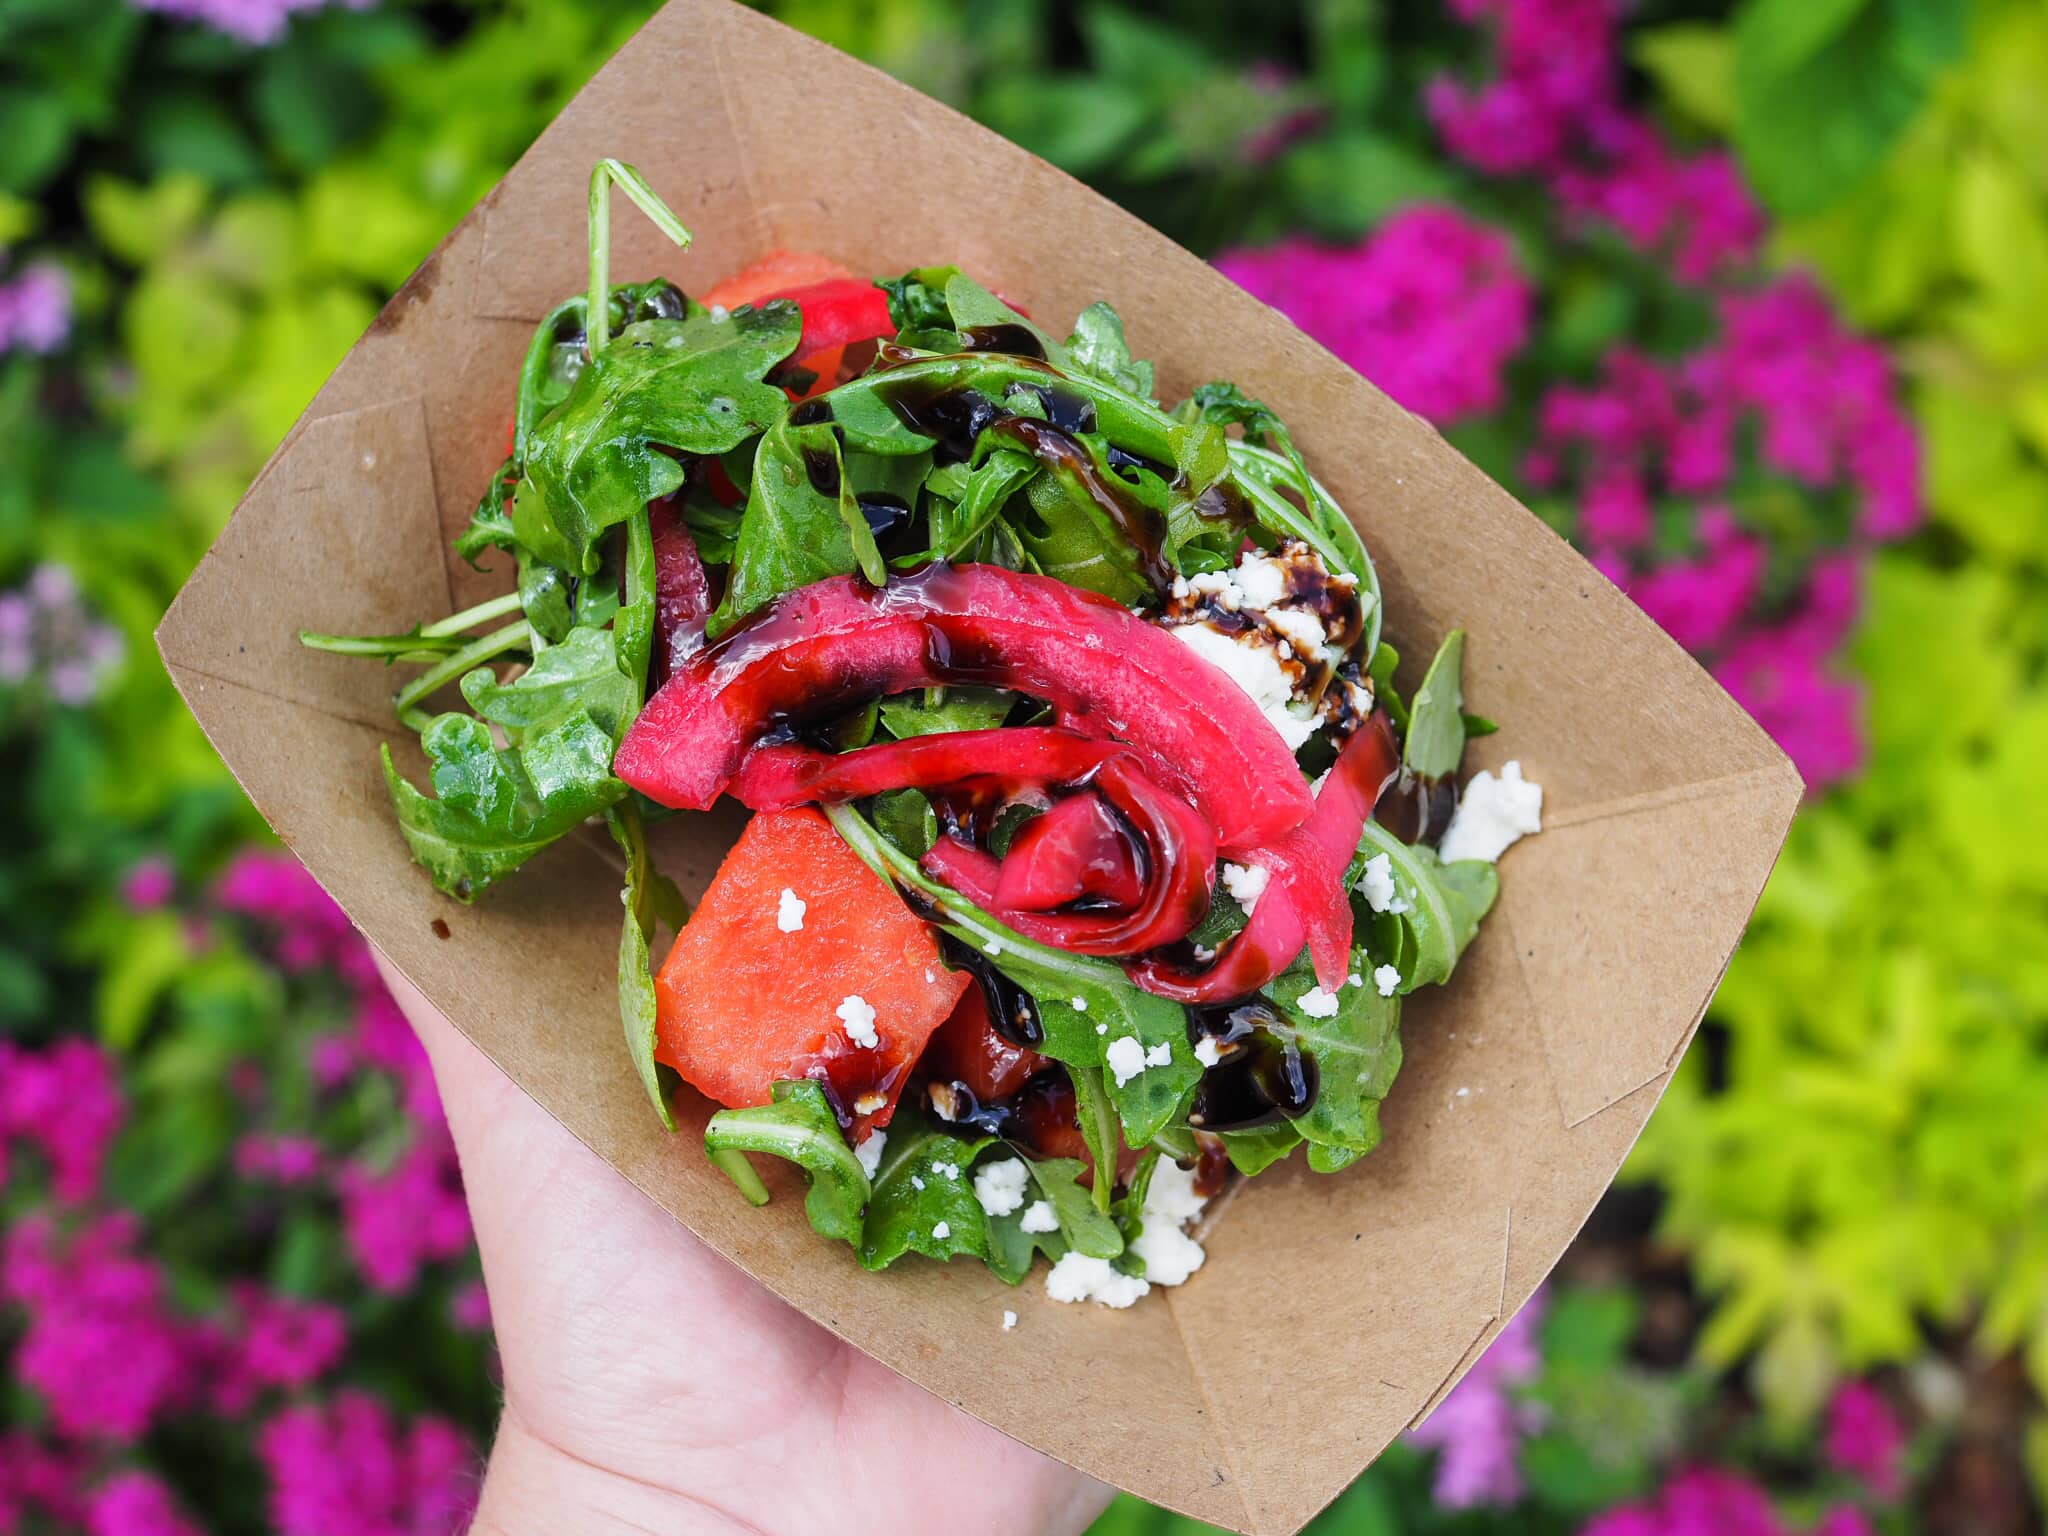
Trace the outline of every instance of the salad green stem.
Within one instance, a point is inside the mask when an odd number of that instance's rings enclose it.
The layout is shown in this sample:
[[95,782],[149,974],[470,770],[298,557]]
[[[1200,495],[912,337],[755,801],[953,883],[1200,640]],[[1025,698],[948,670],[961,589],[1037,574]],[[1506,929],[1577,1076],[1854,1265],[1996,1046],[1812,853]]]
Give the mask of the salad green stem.
[[425,626],[421,630],[422,636],[443,639],[458,637],[468,630],[492,620],[520,612],[521,600],[518,592],[512,591]]
[[533,635],[529,621],[522,620],[479,638],[420,674],[394,696],[394,706],[402,719],[417,704],[438,689],[474,667],[510,650],[530,646]]
[[677,247],[687,249],[693,236],[654,191],[639,171],[615,158],[606,157],[593,169],[589,192],[589,284],[586,315],[587,351],[594,358],[609,342],[610,244],[610,191],[615,183]]
[[414,663],[432,661],[461,647],[465,642],[459,635],[436,636],[425,628],[410,634],[373,636],[334,635],[302,630],[297,637],[306,648],[339,655],[382,658],[388,661]]
[[513,463],[523,466],[526,460],[530,437],[539,416],[537,403],[540,389],[548,374],[550,361],[562,323],[570,317],[584,318],[587,312],[587,299],[577,294],[554,307],[537,327],[521,367],[515,411]]
[[708,1153],[710,1161],[727,1175],[750,1205],[758,1207],[769,1203],[770,1193],[745,1155],[737,1149],[727,1148]]

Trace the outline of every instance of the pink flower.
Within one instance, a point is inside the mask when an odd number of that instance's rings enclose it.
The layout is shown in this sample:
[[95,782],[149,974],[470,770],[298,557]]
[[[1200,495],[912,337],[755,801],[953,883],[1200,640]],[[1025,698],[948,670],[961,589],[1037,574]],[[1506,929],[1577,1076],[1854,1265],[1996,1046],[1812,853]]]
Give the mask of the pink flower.
[[1876,1536],[1876,1528],[1862,1511],[1851,1506],[1839,1506],[1827,1512],[1813,1528],[1811,1536]]
[[[242,42],[254,45],[268,45],[282,38],[293,14],[320,9],[331,0],[132,0],[138,8],[204,24]],[[364,9],[375,0],[341,0],[349,9]]]
[[85,1506],[77,1490],[84,1474],[83,1457],[75,1450],[53,1446],[22,1431],[0,1431],[0,1533],[11,1536],[31,1514],[40,1514],[56,1526],[74,1527],[84,1522]]
[[71,316],[71,294],[69,281],[61,268],[49,263],[35,263],[23,268],[12,280],[0,281],[0,353],[16,350],[38,353],[53,352],[69,335]]
[[1702,1468],[1681,1472],[1670,1481],[1656,1500],[1610,1511],[1587,1526],[1580,1536],[1789,1536],[1764,1491],[1732,1473]]
[[273,1417],[258,1435],[258,1452],[271,1482],[270,1517],[281,1536],[329,1536],[341,1530],[356,1536],[435,1536],[460,1530],[474,1505],[476,1476],[472,1452],[453,1427],[438,1419],[420,1419],[409,1427],[399,1424],[384,1403],[363,1392],[338,1392],[327,1404],[292,1406]]
[[394,1294],[410,1285],[425,1264],[461,1253],[470,1245],[471,1231],[452,1145],[445,1129],[422,1129],[411,1148],[388,1173],[376,1174],[360,1164],[345,1165],[338,1177],[344,1229],[351,1253],[367,1284],[376,1290]]
[[204,1536],[200,1529],[179,1516],[169,1489],[155,1477],[143,1471],[131,1470],[116,1474],[91,1496],[85,1523],[89,1536]]
[[472,1280],[458,1288],[451,1299],[451,1316],[458,1327],[471,1332],[488,1332],[491,1327],[491,1312],[486,1288],[482,1280]]
[[63,1038],[38,1054],[0,1040],[0,1144],[10,1139],[32,1145],[42,1153],[50,1168],[52,1189],[60,1199],[75,1203],[89,1199],[97,1189],[107,1150],[126,1117],[111,1058],[95,1044],[74,1036]]
[[1822,660],[1799,643],[1796,625],[1754,633],[1732,646],[1712,670],[1717,680],[1774,738],[1796,764],[1809,786],[1829,784],[1854,774],[1862,759],[1861,690],[1855,682],[1828,675]]
[[162,1273],[154,1263],[130,1253],[138,1233],[131,1217],[99,1218],[60,1241],[47,1218],[32,1217],[9,1232],[0,1253],[0,1295],[20,1305],[29,1318],[13,1362],[16,1376],[41,1394],[53,1426],[63,1435],[128,1442],[138,1439],[187,1388],[188,1349],[166,1308]]
[[1709,651],[1719,646],[1742,615],[1749,610],[1760,589],[1768,557],[1763,541],[1737,532],[1724,512],[1708,541],[1707,551],[1697,560],[1660,566],[1622,583],[1632,599],[1678,642],[1693,651]]
[[250,1179],[269,1179],[287,1187],[304,1186],[318,1178],[324,1167],[324,1153],[318,1141],[304,1136],[250,1134],[237,1142],[234,1155],[237,1172]]
[[149,857],[139,861],[129,869],[121,884],[122,899],[133,912],[146,912],[160,908],[169,902],[176,886],[170,863],[162,857]]
[[1217,267],[1250,292],[1285,311],[1306,330],[1404,405],[1442,425],[1496,408],[1504,398],[1503,369],[1528,335],[1532,296],[1506,237],[1447,207],[1422,206],[1397,213],[1367,240],[1353,247],[1331,247],[1303,239],[1219,256]]
[[1536,1337],[1543,1309],[1540,1293],[1521,1309],[1429,1418],[1408,1433],[1411,1444],[1440,1449],[1434,1484],[1434,1501],[1447,1508],[1513,1504],[1524,1489],[1516,1458],[1525,1424],[1525,1414],[1507,1389],[1535,1375],[1542,1365]]
[[1830,1466],[1861,1481],[1873,1493],[1886,1500],[1896,1500],[1903,1491],[1904,1428],[1886,1398],[1867,1382],[1847,1382],[1837,1391],[1829,1407],[1824,1451]]

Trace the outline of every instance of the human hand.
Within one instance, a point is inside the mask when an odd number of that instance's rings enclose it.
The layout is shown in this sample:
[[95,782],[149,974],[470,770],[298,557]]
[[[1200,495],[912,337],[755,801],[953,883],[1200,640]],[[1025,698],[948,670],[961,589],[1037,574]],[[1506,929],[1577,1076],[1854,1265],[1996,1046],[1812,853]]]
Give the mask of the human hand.
[[653,1205],[514,1085],[380,957],[384,979],[428,1051],[460,1158],[503,1366],[505,1401],[472,1536],[548,1533],[820,1533],[875,1530],[1051,1536],[1081,1532],[1106,1503],[1109,1490],[992,1430],[908,1382],[786,1306]]

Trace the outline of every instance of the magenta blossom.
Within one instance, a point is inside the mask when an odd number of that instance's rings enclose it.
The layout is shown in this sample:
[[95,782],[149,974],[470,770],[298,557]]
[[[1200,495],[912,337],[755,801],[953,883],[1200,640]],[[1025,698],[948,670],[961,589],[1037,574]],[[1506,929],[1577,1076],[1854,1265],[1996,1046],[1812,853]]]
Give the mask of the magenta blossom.
[[94,1195],[109,1146],[124,1121],[125,1109],[111,1060],[99,1046],[74,1035],[63,1038],[39,1053],[0,1040],[0,1153],[9,1141],[38,1149],[49,1166],[52,1190],[60,1199],[76,1204]]
[[[130,0],[138,9],[158,12],[184,20],[195,21],[250,45],[267,45],[281,39],[293,14],[321,9],[330,0]],[[351,9],[364,9],[375,0],[341,0]]]
[[1764,1491],[1736,1474],[1702,1467],[1677,1474],[1655,1500],[1610,1511],[1587,1526],[1580,1536],[1790,1536]]
[[71,318],[71,286],[62,269],[50,263],[38,263],[25,267],[11,279],[0,280],[0,355],[13,350],[47,354],[58,348],[69,334]]
[[1837,1391],[1829,1407],[1824,1451],[1830,1466],[1861,1481],[1874,1494],[1887,1501],[1898,1498],[1904,1487],[1903,1455],[1906,1437],[1904,1428],[1887,1399],[1867,1382],[1848,1382]]
[[414,1144],[388,1172],[379,1174],[358,1163],[345,1166],[339,1176],[343,1222],[349,1249],[367,1284],[376,1290],[394,1294],[407,1288],[426,1264],[464,1252],[471,1242],[471,1232],[453,1147],[445,1129],[423,1128]]
[[1544,1306],[1539,1292],[1505,1327],[1436,1410],[1407,1436],[1411,1444],[1439,1449],[1433,1498],[1446,1508],[1512,1505],[1523,1493],[1523,1481],[1516,1460],[1522,1436],[1530,1425],[1527,1410],[1514,1399],[1510,1389],[1536,1375],[1542,1364],[1537,1338]]
[[324,1405],[301,1405],[286,1409],[266,1423],[258,1438],[258,1452],[271,1483],[270,1516],[279,1536],[329,1536],[344,1530],[355,1536],[442,1536],[462,1529],[475,1502],[476,1474],[473,1453],[458,1432],[444,1421],[427,1417],[403,1426],[383,1403],[364,1392],[343,1390]]
[[121,882],[121,897],[131,911],[142,913],[156,910],[168,904],[175,890],[175,877],[168,861],[160,857],[148,857],[131,866]]
[[1248,291],[1274,305],[1405,406],[1443,425],[1497,408],[1504,398],[1503,370],[1528,337],[1532,297],[1507,238],[1452,209],[1425,205],[1397,213],[1363,243],[1338,248],[1303,239],[1221,255],[1216,266]]
[[137,1469],[116,1474],[99,1488],[90,1499],[85,1524],[89,1536],[205,1536],[198,1527],[181,1518],[169,1489],[155,1477]]

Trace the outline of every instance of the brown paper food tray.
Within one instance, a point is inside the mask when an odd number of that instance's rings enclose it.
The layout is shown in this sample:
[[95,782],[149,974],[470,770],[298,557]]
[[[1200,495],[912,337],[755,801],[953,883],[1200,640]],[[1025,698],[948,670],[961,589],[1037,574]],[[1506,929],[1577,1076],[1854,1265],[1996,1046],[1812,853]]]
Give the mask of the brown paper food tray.
[[[1560,540],[1408,413],[1211,268],[1044,163],[868,68],[723,0],[674,0],[615,58],[389,303],[266,467],[161,626],[161,654],[196,716],[265,817],[380,948],[529,1094],[674,1217],[803,1312],[952,1404],[1094,1476],[1201,1519],[1248,1533],[1294,1532],[1438,1400],[1550,1270],[1638,1136],[1736,944],[1801,794],[1789,761],[1693,662]],[[1207,1267],[1126,1313],[1048,1303],[1037,1275],[1013,1292],[977,1266],[910,1262],[873,1276],[807,1228],[793,1175],[776,1164],[771,1207],[751,1210],[698,1150],[706,1104],[685,1092],[679,1136],[660,1130],[624,1051],[614,1001],[619,875],[603,839],[571,839],[472,909],[437,896],[407,855],[379,777],[377,743],[396,738],[384,668],[300,649],[294,631],[391,632],[505,589],[507,570],[474,573],[447,551],[501,455],[517,366],[535,320],[585,281],[584,198],[589,167],[604,154],[636,163],[698,236],[682,257],[621,201],[613,268],[620,281],[661,272],[697,289],[773,245],[820,250],[869,273],[953,260],[1055,324],[1106,296],[1171,398],[1209,377],[1231,378],[1284,413],[1315,469],[1356,519],[1378,563],[1392,637],[1415,657],[1464,623],[1469,703],[1504,726],[1474,752],[1487,765],[1518,756],[1547,791],[1545,832],[1506,856],[1501,903],[1450,985],[1411,1000],[1383,1148],[1345,1175],[1312,1177],[1299,1160],[1223,1197],[1206,1221]],[[740,821],[717,814],[678,819],[659,855],[691,896],[700,891]],[[777,104],[807,103],[800,133]]]

